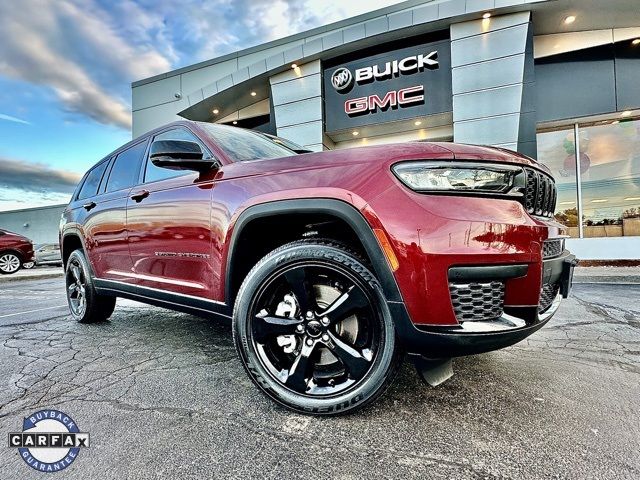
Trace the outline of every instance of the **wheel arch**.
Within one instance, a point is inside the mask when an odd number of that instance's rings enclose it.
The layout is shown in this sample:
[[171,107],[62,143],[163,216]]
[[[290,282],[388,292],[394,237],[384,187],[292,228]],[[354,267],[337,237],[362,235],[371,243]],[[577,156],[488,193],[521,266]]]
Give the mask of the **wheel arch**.
[[20,260],[21,264],[24,262],[24,253],[17,249],[9,247],[10,248],[6,248],[0,249],[0,255],[2,255],[8,253],[12,253],[16,255]]
[[376,276],[382,287],[387,301],[402,302],[401,295],[385,256],[375,236],[371,227],[362,214],[353,206],[343,201],[334,199],[305,199],[280,200],[260,204],[249,207],[240,214],[233,225],[226,261],[225,276],[225,303],[231,307],[235,300],[239,287],[238,281],[248,272],[246,265],[242,265],[243,254],[247,249],[247,238],[251,233],[253,225],[266,220],[278,222],[281,218],[295,215],[305,217],[319,216],[336,220],[347,226],[358,241],[369,260]]
[[82,249],[86,254],[86,251],[82,237],[79,231],[73,230],[64,233],[61,238],[61,252],[63,268],[65,268],[70,255],[74,250],[78,249]]

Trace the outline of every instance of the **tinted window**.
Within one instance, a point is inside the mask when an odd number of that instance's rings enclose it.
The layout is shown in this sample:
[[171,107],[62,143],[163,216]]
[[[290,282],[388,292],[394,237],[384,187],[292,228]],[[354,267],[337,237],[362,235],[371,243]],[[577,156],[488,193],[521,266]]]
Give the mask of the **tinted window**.
[[[147,158],[144,182],[151,182],[168,178],[171,178],[187,174],[194,173],[188,171],[174,170],[157,167]],[[205,152],[205,148],[197,137],[189,131],[184,129],[173,129],[155,136],[154,140],[180,140],[198,143]]]
[[98,165],[93,168],[88,174],[84,182],[78,195],[77,199],[80,200],[96,195],[104,172],[109,162],[105,161]]
[[239,128],[213,124],[201,123],[200,126],[203,127],[212,139],[218,146],[222,150],[234,161],[241,161],[292,156],[292,151],[269,140],[257,133]]
[[111,170],[108,181],[106,191],[110,192],[128,188],[137,183],[137,176],[140,163],[146,147],[146,142],[141,142],[120,153],[116,159]]

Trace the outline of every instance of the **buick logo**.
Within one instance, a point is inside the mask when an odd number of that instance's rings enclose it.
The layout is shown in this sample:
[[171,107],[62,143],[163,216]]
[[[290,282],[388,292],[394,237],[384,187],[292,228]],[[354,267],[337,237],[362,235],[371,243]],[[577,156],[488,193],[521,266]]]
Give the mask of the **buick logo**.
[[350,70],[344,67],[341,67],[334,71],[331,77],[331,82],[334,88],[338,91],[343,91],[351,87],[353,80],[353,76]]

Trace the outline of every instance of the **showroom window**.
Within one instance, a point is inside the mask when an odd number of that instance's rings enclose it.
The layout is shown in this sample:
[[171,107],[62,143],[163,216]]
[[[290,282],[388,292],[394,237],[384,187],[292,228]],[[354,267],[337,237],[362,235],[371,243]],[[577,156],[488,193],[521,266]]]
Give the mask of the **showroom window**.
[[[592,124],[578,125],[564,129],[541,132],[537,135],[539,161],[550,168],[557,182],[558,198],[555,215],[556,220],[568,227],[569,236],[586,238],[605,237],[640,236],[640,120],[618,120]],[[576,138],[580,154],[576,161]],[[581,215],[582,221],[580,226],[578,220]]]

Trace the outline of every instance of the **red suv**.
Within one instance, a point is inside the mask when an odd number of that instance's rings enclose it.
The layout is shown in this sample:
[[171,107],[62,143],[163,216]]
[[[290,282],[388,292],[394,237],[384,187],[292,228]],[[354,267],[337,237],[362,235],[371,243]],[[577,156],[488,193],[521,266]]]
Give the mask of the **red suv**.
[[249,376],[261,390],[277,402],[302,413],[333,414],[364,406],[379,396],[390,383],[405,351],[410,354],[427,380],[434,384],[450,376],[450,357],[480,353],[512,345],[541,328],[557,310],[561,298],[568,295],[575,258],[564,249],[563,227],[552,220],[557,193],[550,171],[530,158],[502,149],[444,143],[410,143],[300,154],[296,145],[252,131],[214,124],[182,121],[160,128],[132,141],[97,163],[84,177],[64,213],[60,233],[69,304],[73,317],[82,322],[105,320],[114,311],[115,297],[125,297],[165,307],[232,321],[236,348]]
[[34,257],[33,243],[27,238],[21,235],[0,229],[0,274],[11,274],[17,272],[23,264],[33,261]]

